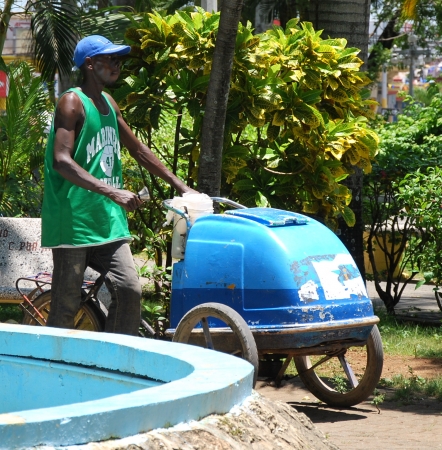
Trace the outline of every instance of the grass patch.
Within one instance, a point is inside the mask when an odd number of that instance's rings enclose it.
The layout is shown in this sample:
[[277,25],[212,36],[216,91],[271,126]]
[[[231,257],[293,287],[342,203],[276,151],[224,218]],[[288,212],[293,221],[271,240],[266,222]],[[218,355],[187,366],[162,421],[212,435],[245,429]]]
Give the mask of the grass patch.
[[383,346],[385,354],[429,358],[442,358],[442,330],[441,326],[432,326],[398,322],[395,317],[387,315],[383,310],[376,311],[376,315],[381,319],[378,325],[382,338]]
[[401,375],[396,375],[389,379],[382,378],[380,381],[380,387],[387,388],[393,388],[392,394],[387,400],[396,401],[406,404],[410,404],[425,397],[433,397],[442,402],[442,377],[438,377],[433,379],[429,379],[415,375],[411,367],[409,367],[409,373],[407,376]]
[[[380,319],[378,326],[382,337],[384,354],[388,355],[411,356],[417,358],[438,358],[442,359],[442,326],[433,326],[399,322],[394,316],[387,315],[384,310],[379,310],[375,313]],[[388,388],[392,388],[392,395],[387,399],[407,404],[412,403],[425,397],[432,397],[442,401],[442,375],[434,378],[424,378],[414,373],[413,369],[409,366],[407,375],[399,374],[395,375],[390,379],[381,378],[380,387]]]

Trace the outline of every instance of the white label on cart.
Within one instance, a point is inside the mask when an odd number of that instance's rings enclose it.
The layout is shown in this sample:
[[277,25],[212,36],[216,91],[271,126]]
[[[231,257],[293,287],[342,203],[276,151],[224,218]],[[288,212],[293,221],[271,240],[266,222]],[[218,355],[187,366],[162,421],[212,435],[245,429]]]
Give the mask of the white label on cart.
[[325,300],[350,299],[352,294],[361,297],[367,297],[366,289],[362,278],[350,254],[337,254],[335,258],[331,261],[324,260],[322,261],[312,261],[312,264],[316,271],[324,291]]
[[298,292],[301,301],[306,302],[310,302],[315,300],[319,300],[319,296],[317,291],[318,287],[318,285],[312,280],[310,280],[301,286]]

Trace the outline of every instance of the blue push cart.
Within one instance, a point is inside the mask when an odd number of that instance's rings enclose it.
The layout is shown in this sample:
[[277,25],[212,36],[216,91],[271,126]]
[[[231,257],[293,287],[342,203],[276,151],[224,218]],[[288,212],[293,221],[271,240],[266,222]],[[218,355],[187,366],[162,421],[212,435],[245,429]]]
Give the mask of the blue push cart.
[[212,198],[218,202],[236,207],[221,214],[213,214],[199,217],[191,227],[188,214],[171,206],[170,201],[163,202],[166,208],[183,217],[187,222],[187,237],[183,259],[174,264],[173,269],[169,335],[177,342],[185,342],[239,355],[251,361],[258,376],[259,361],[281,361],[275,380],[278,386],[289,364],[293,360],[299,376],[307,388],[320,400],[332,406],[348,407],[366,400],[373,392],[381,376],[383,361],[382,341],[376,324],[380,320],[375,315],[362,278],[351,255],[332,231],[317,221],[300,214],[271,208],[246,208],[227,199]]

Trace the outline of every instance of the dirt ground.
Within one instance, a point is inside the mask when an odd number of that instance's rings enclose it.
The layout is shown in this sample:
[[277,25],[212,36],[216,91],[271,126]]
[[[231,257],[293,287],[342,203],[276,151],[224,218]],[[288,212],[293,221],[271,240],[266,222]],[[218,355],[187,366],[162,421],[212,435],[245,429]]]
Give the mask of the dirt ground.
[[[389,450],[402,449],[425,450],[442,449],[441,431],[442,427],[442,403],[434,399],[416,399],[412,404],[406,405],[386,400],[380,406],[380,414],[370,399],[363,403],[351,408],[341,409],[331,408],[319,402],[310,392],[305,389],[300,381],[296,377],[282,381],[281,388],[276,388],[265,381],[259,380],[256,387],[257,392],[270,399],[284,401],[298,411],[307,415],[310,419],[326,436],[330,441],[342,450],[368,449],[373,450]],[[410,375],[409,367],[411,367],[414,375],[431,378],[442,373],[442,361],[438,359],[430,359],[393,356],[385,355],[384,360],[383,378],[390,378],[395,374]],[[392,396],[392,392],[388,390],[383,390],[387,399]]]

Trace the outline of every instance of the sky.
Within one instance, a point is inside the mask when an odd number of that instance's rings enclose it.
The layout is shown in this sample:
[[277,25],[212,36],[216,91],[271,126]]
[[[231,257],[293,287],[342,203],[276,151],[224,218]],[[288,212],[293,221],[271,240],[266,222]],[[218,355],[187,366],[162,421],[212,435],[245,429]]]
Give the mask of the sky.
[[26,4],[26,0],[14,0],[13,6],[12,7],[12,11],[14,12],[18,12],[23,11],[24,8]]

